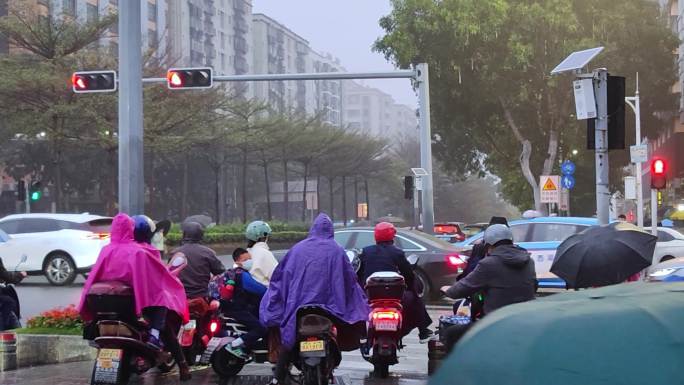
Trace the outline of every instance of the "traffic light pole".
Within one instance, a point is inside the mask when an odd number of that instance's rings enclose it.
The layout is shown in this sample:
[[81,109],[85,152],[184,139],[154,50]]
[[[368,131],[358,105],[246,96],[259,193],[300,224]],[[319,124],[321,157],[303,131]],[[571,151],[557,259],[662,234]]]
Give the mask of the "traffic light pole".
[[119,2],[119,93],[118,116],[119,159],[118,192],[119,211],[131,214],[144,214],[143,143],[143,110],[142,93],[141,10],[140,3],[136,1],[125,0]]
[[658,214],[657,212],[658,208],[658,199],[657,195],[658,191],[655,189],[651,189],[651,231],[654,236],[657,236],[657,228],[658,218],[657,220]]
[[597,107],[597,115],[595,127],[595,156],[596,178],[596,193],[597,217],[600,224],[605,225],[609,223],[609,207],[610,203],[609,178],[608,137],[608,109],[607,105],[608,83],[608,73],[606,69],[602,68],[595,71],[594,76],[594,84]]
[[27,214],[31,214],[30,191],[31,182],[29,181],[30,182],[25,182],[26,187],[25,190],[25,210]]
[[[636,162],[635,165],[637,201],[637,225],[642,229],[644,225],[643,183],[642,166],[642,162]],[[635,114],[635,124],[636,138],[635,145],[641,145],[641,131],[640,108],[639,79],[637,72],[636,77],[636,91],[634,97],[626,97],[625,99],[626,103],[630,106]]]

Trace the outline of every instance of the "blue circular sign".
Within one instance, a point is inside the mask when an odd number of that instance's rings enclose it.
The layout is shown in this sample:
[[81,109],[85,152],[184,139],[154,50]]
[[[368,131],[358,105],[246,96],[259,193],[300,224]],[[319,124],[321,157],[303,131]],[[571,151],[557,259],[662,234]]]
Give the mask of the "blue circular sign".
[[575,178],[571,175],[563,175],[561,178],[561,186],[566,189],[570,190],[571,189],[575,186]]
[[576,168],[575,164],[571,161],[570,160],[565,160],[562,164],[561,166],[561,170],[563,175],[573,175],[575,172]]

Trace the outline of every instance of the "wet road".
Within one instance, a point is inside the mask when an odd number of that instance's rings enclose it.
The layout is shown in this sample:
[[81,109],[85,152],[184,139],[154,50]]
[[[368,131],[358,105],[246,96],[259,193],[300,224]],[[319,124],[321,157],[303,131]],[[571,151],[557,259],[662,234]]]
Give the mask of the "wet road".
[[[427,382],[427,345],[420,345],[415,331],[405,339],[406,348],[400,352],[399,364],[391,367],[391,378],[381,380],[369,377],[373,367],[361,357],[358,351],[344,353],[342,364],[335,372],[338,384],[411,385],[421,385]],[[53,365],[22,369],[10,372],[0,373],[0,385],[84,385],[89,384],[92,367],[92,361],[58,365]],[[271,364],[250,364],[245,367],[239,376],[228,382],[221,382],[210,368],[194,368],[192,380],[182,384],[193,385],[216,384],[242,384],[247,385],[257,384],[264,385],[270,380]],[[147,373],[141,377],[133,377],[130,384],[135,385],[181,384],[178,380],[177,373],[175,371],[163,375],[157,372]],[[439,315],[448,313],[446,309],[431,308],[430,313],[433,319],[438,319]]]

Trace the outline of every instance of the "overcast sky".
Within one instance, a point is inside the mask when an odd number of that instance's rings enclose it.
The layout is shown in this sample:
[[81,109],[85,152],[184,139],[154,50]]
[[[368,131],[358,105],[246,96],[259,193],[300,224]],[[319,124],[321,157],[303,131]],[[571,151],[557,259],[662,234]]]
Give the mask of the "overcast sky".
[[[371,72],[391,70],[395,67],[384,59],[383,55],[371,51],[371,47],[375,40],[383,34],[377,22],[383,16],[389,14],[391,8],[388,0],[253,0],[253,13],[263,13],[285,25],[294,32],[308,40],[312,48],[319,52],[327,52],[339,58],[342,64],[348,71],[359,72]],[[396,79],[394,80],[383,80],[365,81],[365,84],[378,88],[392,95],[397,102],[415,107],[418,102],[408,79]]]

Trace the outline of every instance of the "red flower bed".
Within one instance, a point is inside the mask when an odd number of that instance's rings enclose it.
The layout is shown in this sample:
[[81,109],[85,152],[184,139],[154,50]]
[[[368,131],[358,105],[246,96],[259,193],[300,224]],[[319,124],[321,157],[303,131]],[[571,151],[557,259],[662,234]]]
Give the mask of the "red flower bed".
[[43,312],[38,316],[31,318],[27,321],[27,328],[45,328],[68,329],[81,328],[83,324],[75,305],[70,305],[65,308],[57,308]]

